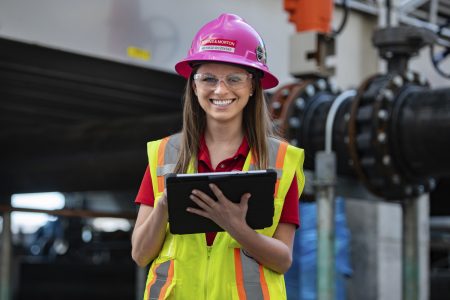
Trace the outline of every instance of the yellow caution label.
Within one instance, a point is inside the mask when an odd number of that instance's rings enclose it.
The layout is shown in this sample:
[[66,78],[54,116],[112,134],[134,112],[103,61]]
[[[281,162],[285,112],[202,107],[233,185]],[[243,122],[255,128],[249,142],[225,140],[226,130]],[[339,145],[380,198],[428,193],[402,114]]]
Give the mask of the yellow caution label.
[[148,50],[140,48],[133,46],[129,46],[127,49],[127,55],[132,58],[142,60],[149,61],[151,57],[151,53]]

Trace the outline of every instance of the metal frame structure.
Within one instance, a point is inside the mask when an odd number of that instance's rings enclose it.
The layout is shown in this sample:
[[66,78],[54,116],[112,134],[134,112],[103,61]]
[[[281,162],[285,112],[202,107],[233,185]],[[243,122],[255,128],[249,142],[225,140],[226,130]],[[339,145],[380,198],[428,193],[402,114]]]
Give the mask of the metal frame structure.
[[[393,0],[392,14],[394,14],[399,24],[410,25],[427,28],[437,33],[440,29],[440,25],[450,18],[450,0]],[[386,0],[347,0],[347,4],[350,8],[360,12],[384,18]],[[450,40],[450,28],[443,28],[440,34]],[[341,6],[345,0],[335,0],[334,3]]]

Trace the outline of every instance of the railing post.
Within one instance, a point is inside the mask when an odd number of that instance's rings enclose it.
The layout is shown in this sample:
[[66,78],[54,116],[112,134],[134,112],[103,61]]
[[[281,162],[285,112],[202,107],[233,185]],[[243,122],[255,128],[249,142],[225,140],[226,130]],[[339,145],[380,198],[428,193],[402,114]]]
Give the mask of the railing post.
[[336,176],[336,160],[334,152],[317,152],[315,162],[315,171],[316,175],[315,184],[315,188],[316,200],[318,205],[317,228],[318,236],[317,269],[317,290],[318,300],[330,300],[334,299],[335,293],[335,261],[334,246],[335,242],[334,225],[334,199]]
[[2,237],[1,250],[0,281],[0,300],[11,300],[11,259],[12,255],[11,236],[11,212],[6,210],[3,214],[3,224]]

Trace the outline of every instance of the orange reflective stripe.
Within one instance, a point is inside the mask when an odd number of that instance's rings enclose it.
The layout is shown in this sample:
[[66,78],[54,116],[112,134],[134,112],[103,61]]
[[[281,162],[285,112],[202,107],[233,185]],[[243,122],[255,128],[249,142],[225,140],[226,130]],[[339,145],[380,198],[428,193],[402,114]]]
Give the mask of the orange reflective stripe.
[[149,282],[146,289],[148,294],[147,297],[148,300],[150,297],[150,290],[152,286],[155,282],[157,278],[156,273],[156,269],[161,265],[156,265],[152,272],[153,276],[152,280]]
[[165,294],[167,289],[170,285],[173,279],[174,271],[174,262],[173,259],[170,263],[169,269],[168,272],[167,280],[163,287],[162,288],[161,293],[160,291],[159,299],[165,299]]
[[165,294],[172,281],[174,272],[173,267],[173,260],[167,261],[160,264],[155,265],[153,272],[153,277],[152,281],[148,284],[147,291],[148,295],[146,299],[165,299]]
[[269,300],[270,298],[270,296],[266,280],[264,274],[264,270],[262,265],[259,265],[260,278],[260,282],[263,295],[263,299],[265,300]]
[[[284,142],[280,143],[275,165],[276,169],[283,169],[284,162],[285,156],[287,149],[288,144]],[[275,195],[279,194],[278,193],[278,188],[280,183],[280,179],[282,178],[277,178],[275,189]]]
[[[167,143],[169,139],[169,137],[165,137],[161,142],[158,151],[158,163],[157,167],[160,167],[164,165],[165,149]],[[164,180],[165,180],[164,176],[159,176],[157,177],[158,183],[158,192],[162,192],[164,190],[165,184]]]
[[246,300],[246,292],[245,294],[243,275],[241,257],[240,251],[239,247],[234,249],[234,254],[235,270],[236,280],[239,298],[241,300]]

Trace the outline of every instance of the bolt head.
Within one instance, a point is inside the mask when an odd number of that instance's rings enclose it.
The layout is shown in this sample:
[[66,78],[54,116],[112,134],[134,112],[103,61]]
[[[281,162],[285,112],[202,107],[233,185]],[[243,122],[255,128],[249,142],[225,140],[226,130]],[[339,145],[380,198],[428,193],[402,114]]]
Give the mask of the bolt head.
[[397,185],[401,183],[400,182],[401,180],[399,175],[397,174],[393,174],[395,175],[392,175],[391,179],[393,183]]
[[276,101],[273,101],[271,105],[274,110],[277,110],[281,108],[282,104],[280,102]]
[[383,94],[384,98],[388,100],[389,101],[393,101],[394,99],[394,92],[393,94],[392,90],[387,89],[383,91]]
[[321,79],[317,81],[317,86],[321,91],[325,90],[327,86],[327,82],[323,79]]
[[382,120],[387,120],[388,118],[388,114],[386,110],[379,110],[378,113],[378,118]]
[[306,94],[310,97],[311,97],[315,94],[315,90],[314,86],[310,84],[311,85],[308,85],[305,89]]
[[400,76],[398,75],[394,77],[393,82],[395,86],[400,87],[403,85],[403,78]]
[[290,127],[295,128],[299,128],[300,126],[300,122],[299,118],[295,117],[291,117],[289,120],[289,123]]
[[377,137],[377,140],[381,143],[385,143],[387,138],[387,137],[386,133],[382,132],[380,132]]
[[296,108],[301,109],[299,110],[303,110],[305,107],[306,102],[305,101],[302,97],[300,97],[296,99],[295,104]]

